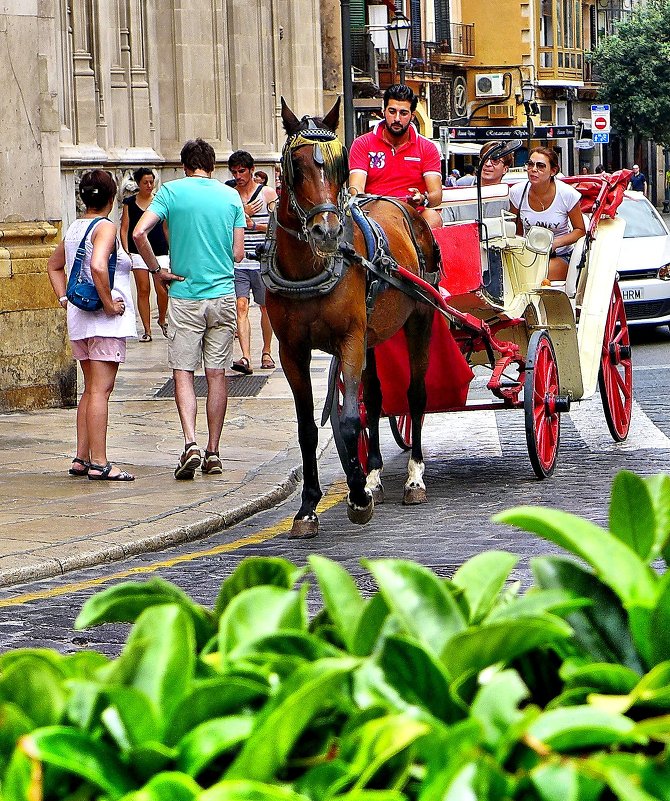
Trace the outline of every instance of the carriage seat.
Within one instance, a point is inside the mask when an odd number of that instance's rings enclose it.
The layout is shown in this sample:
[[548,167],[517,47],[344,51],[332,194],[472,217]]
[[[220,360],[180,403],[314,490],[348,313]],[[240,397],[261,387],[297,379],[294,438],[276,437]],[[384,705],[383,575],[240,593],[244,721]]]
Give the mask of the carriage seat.
[[[442,190],[442,202],[441,207],[445,208],[456,205],[456,206],[477,204],[477,186],[471,186],[467,187],[450,187]],[[490,186],[482,186],[481,189],[482,200],[485,205],[488,202],[506,200],[509,196],[509,184],[502,183]]]

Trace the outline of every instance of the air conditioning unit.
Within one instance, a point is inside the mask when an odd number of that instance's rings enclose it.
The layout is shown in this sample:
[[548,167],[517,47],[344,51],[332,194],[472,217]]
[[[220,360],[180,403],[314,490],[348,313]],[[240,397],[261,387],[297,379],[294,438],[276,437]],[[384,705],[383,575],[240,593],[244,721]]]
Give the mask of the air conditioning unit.
[[498,74],[477,74],[475,77],[475,93],[477,98],[498,97],[505,95],[503,74]]
[[493,104],[488,106],[488,115],[490,119],[511,119],[515,117],[515,106],[512,104]]

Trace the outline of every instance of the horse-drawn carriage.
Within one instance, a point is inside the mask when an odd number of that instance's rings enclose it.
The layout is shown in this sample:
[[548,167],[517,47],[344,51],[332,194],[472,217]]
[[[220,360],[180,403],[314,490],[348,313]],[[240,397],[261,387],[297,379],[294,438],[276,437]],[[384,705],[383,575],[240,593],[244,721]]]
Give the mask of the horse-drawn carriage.
[[[338,450],[349,484],[348,515],[353,522],[366,523],[382,496],[379,418],[387,415],[397,444],[411,451],[403,503],[412,504],[426,501],[420,427],[425,413],[486,409],[523,409],[530,460],[539,478],[548,477],[554,471],[560,438],[560,416],[572,403],[590,397],[600,387],[607,424],[615,441],[627,437],[632,406],[632,365],[628,328],[616,277],[616,262],[625,224],[615,214],[627,180],[627,173],[566,179],[582,193],[582,209],[588,216],[587,234],[574,248],[566,281],[555,285],[547,280],[552,234],[544,228],[531,229],[525,237],[517,236],[516,221],[506,213],[487,217],[486,204],[503,199],[507,186],[449,191],[446,204],[477,204],[476,220],[430,231],[418,214],[397,200],[347,194],[346,153],[334,135],[339,109],[338,103],[324,119],[298,118],[283,104],[284,125],[289,136],[283,152],[284,181],[282,197],[266,241],[262,270],[268,289],[267,307],[280,343],[280,357],[295,398],[304,471],[302,501],[290,535],[309,538],[319,531],[315,507],[321,495],[316,464],[316,429],[309,371],[310,350],[317,348],[333,353],[330,388],[322,423],[330,416]],[[468,397],[473,376],[487,370],[490,403]],[[506,146],[489,151],[488,158],[501,157]]]

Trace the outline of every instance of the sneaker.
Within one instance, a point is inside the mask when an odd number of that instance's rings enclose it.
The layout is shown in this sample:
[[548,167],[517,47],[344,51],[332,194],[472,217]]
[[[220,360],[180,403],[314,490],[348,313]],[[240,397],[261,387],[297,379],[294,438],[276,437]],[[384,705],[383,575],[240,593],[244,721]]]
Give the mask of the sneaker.
[[223,473],[223,466],[219,456],[218,452],[212,452],[205,450],[205,456],[202,463],[202,470],[203,474],[218,475]]
[[190,480],[194,478],[196,470],[200,465],[202,460],[202,456],[197,444],[193,442],[187,444],[184,451],[180,457],[179,462],[174,472],[175,478],[179,480]]

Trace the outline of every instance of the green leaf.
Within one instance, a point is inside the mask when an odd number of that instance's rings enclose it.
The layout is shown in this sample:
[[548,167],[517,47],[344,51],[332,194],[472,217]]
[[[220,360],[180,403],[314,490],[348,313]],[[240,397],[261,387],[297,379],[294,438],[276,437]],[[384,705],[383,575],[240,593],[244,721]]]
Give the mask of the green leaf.
[[65,709],[66,697],[62,671],[47,660],[35,655],[27,654],[16,660],[9,662],[0,676],[0,699],[15,704],[38,726],[52,725],[60,722]]
[[351,784],[349,765],[338,757],[329,761],[320,763],[310,768],[305,772],[297,777],[293,785],[296,792],[302,793],[314,801],[324,801],[332,797],[336,797],[340,801],[345,797],[339,792]]
[[151,778],[140,790],[128,794],[120,801],[193,801],[201,792],[202,788],[190,777],[178,772],[161,772]]
[[480,671],[484,668],[497,663],[507,664],[513,659],[537,647],[545,647],[559,643],[571,636],[572,630],[564,621],[549,615],[541,615],[496,622],[469,629],[454,636],[450,639],[442,655],[442,659],[450,675],[455,678],[467,673]]
[[86,601],[75,622],[75,629],[80,630],[108,623],[134,623],[144,610],[156,605],[177,604],[192,617],[198,644],[202,647],[216,631],[216,627],[209,611],[202,606],[193,602],[191,598],[175,585],[160,578],[153,578],[142,582],[124,582],[97,593]]
[[217,678],[197,681],[175,710],[165,732],[166,743],[174,745],[191,730],[210,719],[226,716],[233,713],[243,713],[252,705],[258,704],[269,695],[269,685],[244,677],[227,675]]
[[110,663],[109,658],[99,652],[86,650],[66,655],[62,659],[61,666],[68,678],[86,680],[95,678],[99,669],[104,667]]
[[518,507],[493,516],[494,522],[510,524],[535,533],[575,554],[593,567],[600,579],[617,594],[625,606],[641,606],[651,608],[655,603],[657,588],[657,578],[653,571],[643,562],[635,551],[605,530],[577,516],[562,511],[540,507]]
[[35,726],[34,722],[15,704],[4,702],[0,704],[0,765],[1,767],[3,759],[8,761],[15,748],[17,742],[21,736],[31,731]]
[[133,768],[134,775],[144,781],[174,765],[177,755],[176,750],[156,741],[147,741],[130,749],[125,756],[128,762]]
[[656,517],[647,483],[640,477],[628,471],[621,471],[615,478],[612,486],[609,516],[609,526],[611,533],[634,551],[646,563],[653,554],[656,530]]
[[377,592],[369,598],[365,605],[352,638],[351,653],[356,656],[368,656],[373,652],[389,614],[389,608],[381,592]]
[[286,628],[303,630],[307,631],[307,618],[304,593],[273,586],[258,586],[243,591],[232,599],[227,605],[220,619],[219,638],[219,650],[222,656],[233,657],[236,648],[242,650],[258,639]]
[[365,603],[354,581],[348,572],[336,562],[321,556],[313,554],[308,557],[308,562],[316,577],[325,607],[331,619],[336,626],[340,635],[348,650],[352,652],[352,645],[357,626],[365,607]]
[[140,616],[132,629],[121,655],[108,669],[106,677],[109,682],[135,688],[145,694],[162,717],[162,723],[166,722],[190,688],[195,668],[195,642],[192,618],[181,606],[173,604],[148,607]]
[[17,748],[13,753],[6,771],[3,776],[1,788],[3,801],[24,801],[43,798],[43,788],[41,766]]
[[361,789],[394,757],[407,749],[419,738],[428,733],[430,729],[427,724],[402,715],[390,715],[368,721],[342,740],[342,757],[350,763],[351,774],[357,778],[353,789]]
[[217,757],[233,749],[248,738],[252,730],[254,722],[254,715],[240,715],[213,719],[203,723],[191,731],[180,740],[177,746],[178,753],[177,766],[180,770],[189,775],[195,777]]
[[450,637],[466,627],[465,619],[457,603],[442,581],[429,569],[411,561],[391,559],[382,560],[364,560],[363,564],[370,570],[389,608],[401,622],[406,631],[435,653],[440,654]]
[[482,724],[486,744],[492,749],[496,749],[501,742],[506,738],[510,729],[522,716],[518,708],[520,703],[529,696],[529,692],[516,671],[506,670],[495,674],[484,684],[475,697],[471,709],[471,715]]
[[651,664],[657,664],[666,660],[670,659],[670,573],[666,573],[661,580],[661,585],[656,604],[652,611],[649,623],[650,627],[650,637],[649,648]]
[[500,620],[531,616],[549,612],[562,616],[579,609],[590,605],[590,599],[578,598],[564,590],[557,589],[547,590],[540,590],[536,588],[531,588],[526,595],[514,599],[504,605],[497,606],[486,619],[487,623]]
[[579,792],[579,780],[577,772],[574,766],[570,764],[552,764],[542,763],[530,772],[530,780],[539,797],[539,801],[582,801]]
[[236,659],[251,655],[272,655],[294,657],[304,661],[312,661],[329,657],[336,658],[344,655],[342,651],[310,633],[299,630],[291,630],[287,628],[277,633],[267,635],[235,649]]
[[503,588],[510,573],[518,561],[518,556],[502,551],[493,550],[476,555],[463,564],[456,572],[451,580],[453,584],[462,589],[470,611],[468,622],[470,625],[480,622],[490,611]]
[[531,559],[531,568],[537,585],[545,589],[558,588],[591,601],[591,605],[569,615],[567,619],[574,631],[574,639],[593,662],[618,662],[641,675],[645,670],[631,637],[628,625],[628,617],[618,597],[599,579],[588,570],[572,561],[565,558],[552,556]]
[[109,704],[106,709],[102,711],[101,717],[113,739],[121,750],[128,750],[145,742],[160,739],[161,729],[153,705],[143,691],[130,687],[104,687],[104,694]]
[[655,556],[663,552],[666,563],[669,564],[667,545],[670,534],[670,475],[664,473],[644,477],[647,485],[655,513],[656,526],[654,548]]
[[86,733],[63,726],[53,726],[38,729],[23,737],[19,743],[20,750],[29,757],[59,768],[67,772],[80,776],[101,789],[112,799],[118,799],[133,788],[125,767],[110,748],[103,743],[94,740]]
[[452,700],[449,690],[449,678],[440,662],[433,657],[431,653],[415,642],[399,636],[390,636],[385,639],[379,661],[384,673],[386,681],[394,688],[407,703],[423,707],[437,718],[446,722],[454,722],[462,717],[461,711]]
[[553,750],[568,751],[614,745],[627,745],[641,742],[642,738],[635,733],[635,725],[633,721],[622,715],[604,712],[589,706],[574,706],[567,708],[547,711],[538,716],[528,729],[528,735],[544,743]]
[[198,797],[198,801],[310,801],[309,797],[296,793],[288,788],[276,785],[267,784],[257,781],[240,779],[242,780],[225,780],[214,785],[203,792]]
[[299,568],[290,562],[280,557],[248,557],[242,561],[231,575],[222,583],[213,612],[217,618],[221,616],[231,600],[245,590],[262,585],[270,585],[286,589],[292,588],[306,572],[307,568]]
[[284,763],[296,742],[315,715],[324,707],[330,706],[341,690],[343,679],[359,665],[358,660],[346,659],[326,659],[304,665],[285,681],[257,718],[257,724],[242,750],[226,773],[228,779],[243,778],[270,781]]
[[620,665],[604,663],[594,663],[574,666],[564,662],[560,674],[567,689],[586,688],[592,691],[614,694],[627,694],[631,692],[641,679],[635,671]]

